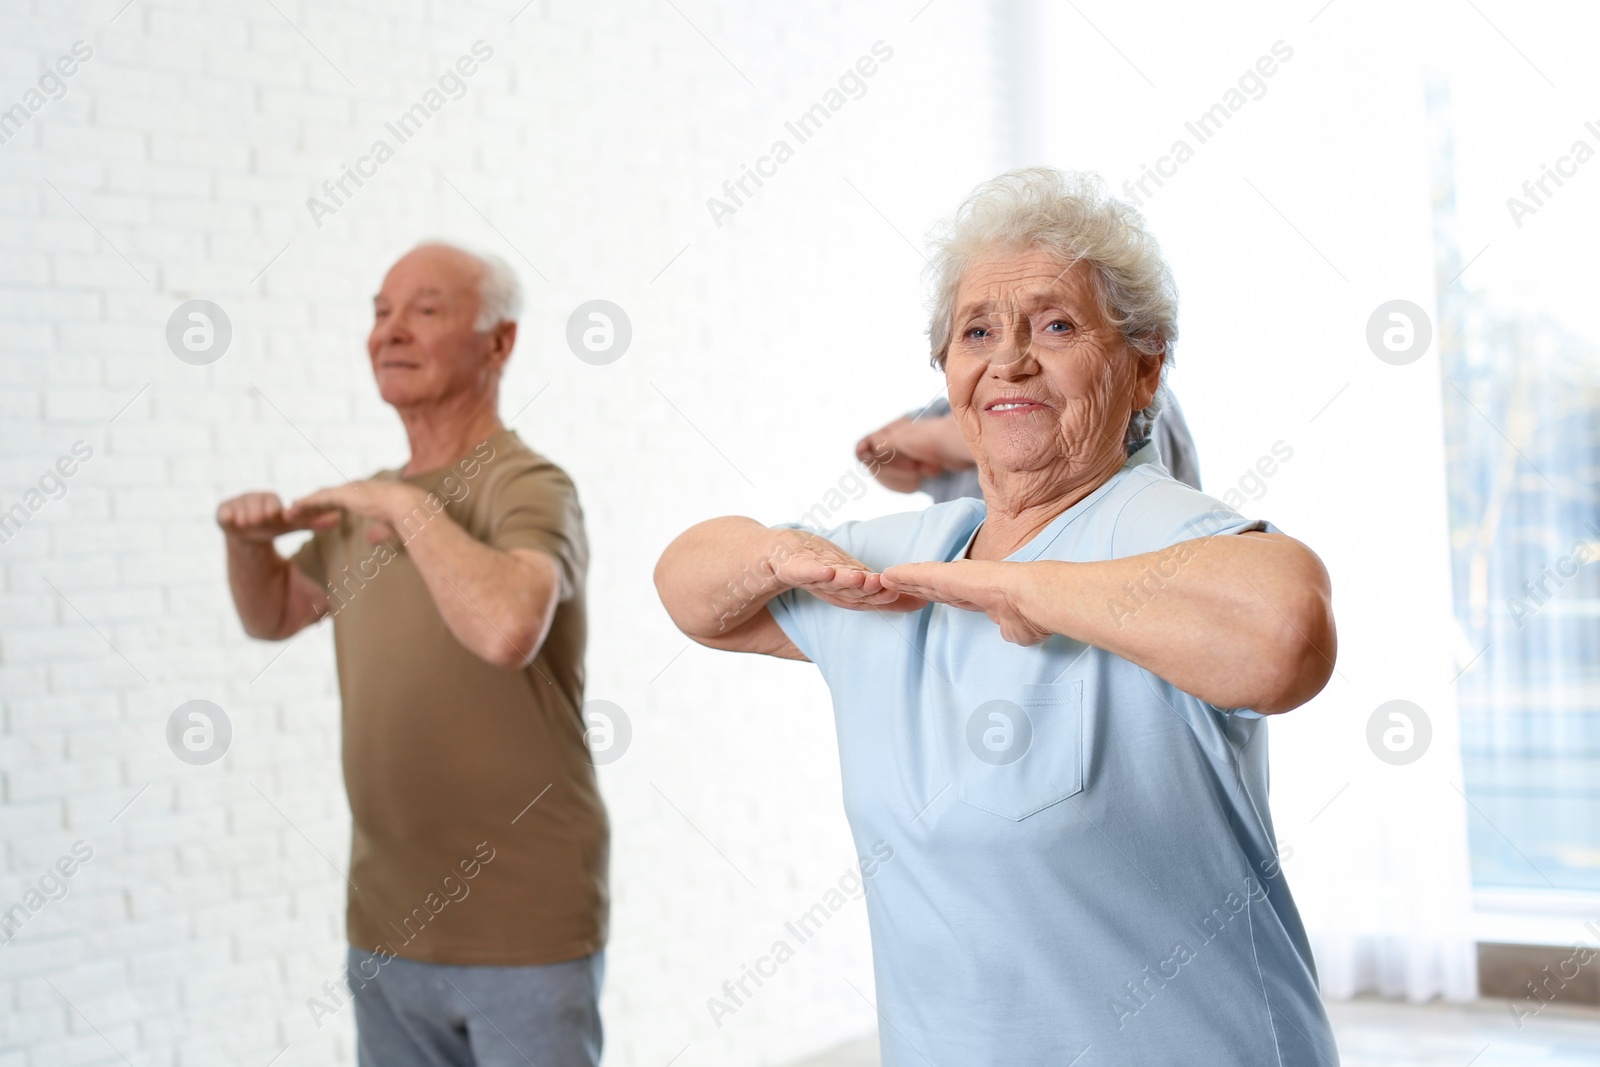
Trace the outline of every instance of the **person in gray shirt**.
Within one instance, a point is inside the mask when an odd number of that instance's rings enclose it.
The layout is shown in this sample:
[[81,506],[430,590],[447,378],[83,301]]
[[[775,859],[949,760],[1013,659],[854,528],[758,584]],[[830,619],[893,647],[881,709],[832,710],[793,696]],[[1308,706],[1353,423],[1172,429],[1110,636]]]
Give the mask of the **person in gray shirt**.
[[[862,438],[856,446],[856,455],[885,487],[903,493],[926,491],[936,504],[962,497],[982,497],[977,468],[956,424],[949,401],[941,396],[923,409],[906,414]],[[1201,486],[1196,447],[1175,396],[1163,386],[1164,402],[1150,434],[1162,464],[1174,478],[1198,490]]]

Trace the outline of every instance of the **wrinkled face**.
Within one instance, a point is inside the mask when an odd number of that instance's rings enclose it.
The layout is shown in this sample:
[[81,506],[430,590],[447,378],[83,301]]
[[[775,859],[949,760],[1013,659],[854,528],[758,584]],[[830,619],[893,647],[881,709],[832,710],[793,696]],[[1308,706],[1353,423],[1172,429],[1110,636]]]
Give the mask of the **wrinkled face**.
[[1124,435],[1132,413],[1149,405],[1158,385],[1161,359],[1137,354],[1105,318],[1094,295],[1088,266],[1080,262],[1066,268],[1048,251],[999,252],[974,260],[959,284],[945,370],[950,403],[974,458],[997,478],[1026,472],[1062,489],[1086,480],[1093,485],[1118,470],[1125,459]]
[[369,360],[383,400],[397,407],[421,406],[443,402],[459,395],[491,387],[506,356],[495,330],[481,333],[473,328],[481,300],[477,289],[483,267],[473,258],[451,248],[427,246],[404,255],[388,272],[374,301],[374,324],[368,339]]

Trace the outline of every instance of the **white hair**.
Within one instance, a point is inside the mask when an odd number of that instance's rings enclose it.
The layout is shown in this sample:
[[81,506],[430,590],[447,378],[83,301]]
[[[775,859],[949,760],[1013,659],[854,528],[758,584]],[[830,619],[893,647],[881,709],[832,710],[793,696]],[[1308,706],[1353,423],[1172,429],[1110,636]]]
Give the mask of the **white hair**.
[[932,363],[942,371],[948,354],[957,294],[961,280],[974,261],[992,253],[1045,249],[1066,265],[1085,262],[1100,310],[1136,354],[1164,357],[1160,386],[1148,407],[1133,413],[1124,442],[1130,451],[1149,438],[1155,419],[1165,402],[1165,381],[1177,335],[1177,290],[1171,272],[1137,209],[1110,196],[1098,174],[1039,166],[1009,171],[978,186],[950,219],[933,236],[934,254],[926,270],[934,282],[929,331]]
[[518,321],[522,308],[522,290],[517,274],[507,261],[491,253],[483,252],[448,241],[431,239],[420,242],[413,250],[429,247],[443,247],[464,255],[479,264],[482,270],[478,283],[480,305],[473,328],[479,332],[487,332],[501,323]]

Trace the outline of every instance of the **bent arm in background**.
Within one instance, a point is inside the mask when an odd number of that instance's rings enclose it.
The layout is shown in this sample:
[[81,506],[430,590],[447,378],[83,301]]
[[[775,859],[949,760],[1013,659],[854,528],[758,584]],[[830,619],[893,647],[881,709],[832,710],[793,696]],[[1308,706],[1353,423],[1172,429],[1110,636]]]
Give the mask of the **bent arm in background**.
[[919,417],[902,416],[864,437],[857,443],[856,454],[880,484],[894,491],[909,493],[921,489],[925,479],[950,472],[971,469],[975,464],[954,417],[946,413],[923,415]]
[[[369,543],[400,540],[448,629],[472,653],[497,666],[514,669],[530,664],[547,638],[561,594],[560,564],[547,552],[517,547],[502,550],[480,541],[450,517],[437,498],[419,488],[396,481],[369,479],[321,490],[298,500],[285,514],[289,520],[310,524],[334,520],[339,511],[370,520]],[[400,539],[401,529],[410,534]]]
[[468,531],[443,514],[406,543],[406,548],[447,626],[460,642],[481,658],[502,668],[522,668],[532,662],[548,636],[560,598],[561,582],[559,563],[547,553],[526,548],[497,549],[474,538]]

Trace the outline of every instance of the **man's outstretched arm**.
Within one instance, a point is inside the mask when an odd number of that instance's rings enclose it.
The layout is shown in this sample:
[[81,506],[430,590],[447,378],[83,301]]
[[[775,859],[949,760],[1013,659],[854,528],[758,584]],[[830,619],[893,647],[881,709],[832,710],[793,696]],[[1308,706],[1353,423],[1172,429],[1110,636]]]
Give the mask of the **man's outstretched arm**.
[[274,539],[293,530],[310,528],[305,524],[288,521],[280,499],[271,492],[250,492],[221,503],[216,518],[226,537],[228,584],[245,633],[264,640],[284,640],[321,618],[328,610],[327,592],[276,551]]

